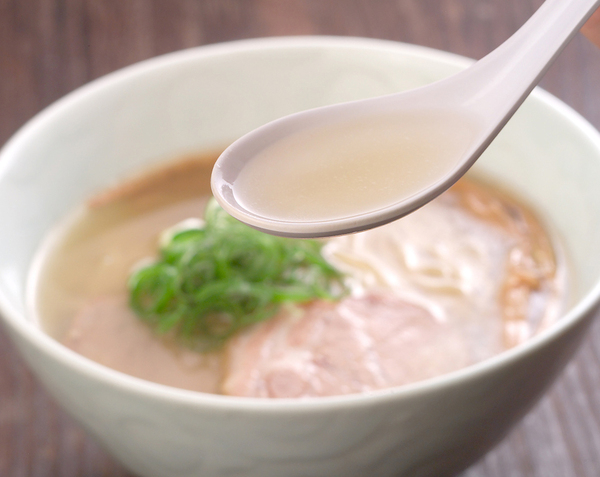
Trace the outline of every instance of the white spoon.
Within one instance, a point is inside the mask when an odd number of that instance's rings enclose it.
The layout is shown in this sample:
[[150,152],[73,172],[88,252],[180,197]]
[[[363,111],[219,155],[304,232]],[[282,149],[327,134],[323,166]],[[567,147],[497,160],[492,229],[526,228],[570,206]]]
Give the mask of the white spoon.
[[600,0],[547,0],[536,13],[505,43],[466,70],[449,78],[412,91],[305,111],[270,122],[237,140],[218,159],[212,174],[212,190],[217,200],[227,212],[254,228],[277,235],[296,237],[322,237],[359,231],[381,225],[406,215],[430,201],[448,188],[466,172],[491,142],[531,91],[548,67],[585,21],[600,4]]

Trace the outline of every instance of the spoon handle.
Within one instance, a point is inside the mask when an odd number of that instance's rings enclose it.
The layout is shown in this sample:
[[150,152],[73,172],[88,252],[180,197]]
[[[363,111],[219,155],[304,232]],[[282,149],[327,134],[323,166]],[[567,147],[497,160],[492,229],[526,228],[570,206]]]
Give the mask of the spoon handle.
[[[473,112],[494,111],[508,119],[516,110],[535,86],[556,57],[600,4],[600,0],[546,0],[530,19],[515,33],[499,47],[476,63],[468,70],[469,74],[458,74],[451,80],[459,82],[467,81],[462,105]],[[496,128],[501,130],[505,120]],[[493,122],[496,123],[498,116],[494,115]]]

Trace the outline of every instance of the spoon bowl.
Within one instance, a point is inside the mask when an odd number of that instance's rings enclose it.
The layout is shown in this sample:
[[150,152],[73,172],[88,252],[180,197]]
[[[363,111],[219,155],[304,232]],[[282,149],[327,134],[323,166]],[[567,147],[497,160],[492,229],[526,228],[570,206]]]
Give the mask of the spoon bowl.
[[242,137],[225,150],[215,165],[212,178],[212,189],[217,201],[233,216],[253,227],[271,234],[294,237],[322,237],[356,232],[388,223],[412,212],[445,191],[468,170],[492,141],[531,91],[549,66],[599,4],[600,0],[547,0],[523,27],[498,48],[463,72],[439,82],[407,92],[308,110],[273,121]]

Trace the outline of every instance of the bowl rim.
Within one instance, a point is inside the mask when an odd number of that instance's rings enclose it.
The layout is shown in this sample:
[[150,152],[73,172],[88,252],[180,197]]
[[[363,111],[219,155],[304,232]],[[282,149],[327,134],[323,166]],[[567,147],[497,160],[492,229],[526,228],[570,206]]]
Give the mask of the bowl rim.
[[[421,381],[391,388],[355,394],[304,399],[292,398],[267,399],[218,395],[192,391],[155,383],[131,376],[104,366],[74,352],[53,339],[13,307],[9,299],[0,286],[0,318],[17,334],[48,357],[73,371],[122,391],[142,395],[149,398],[191,406],[206,407],[230,411],[287,412],[308,412],[323,411],[333,408],[355,408],[392,400],[418,397],[432,391],[451,387],[499,369],[535,352],[563,334],[586,318],[600,300],[600,275],[594,286],[569,310],[551,326],[513,348],[461,369]],[[279,49],[320,47],[371,50],[428,59],[454,68],[465,68],[474,61],[463,56],[422,46],[386,40],[356,37],[310,36],[287,36],[238,40],[195,47],[151,58],[112,72],[76,89],[44,109],[23,125],[0,150],[0,187],[4,177],[18,157],[19,148],[55,117],[83,98],[122,81],[179,63],[198,61],[215,56],[269,49]],[[560,100],[537,86],[527,101],[538,101],[571,124],[584,135],[597,150],[600,159],[600,133],[582,116]]]

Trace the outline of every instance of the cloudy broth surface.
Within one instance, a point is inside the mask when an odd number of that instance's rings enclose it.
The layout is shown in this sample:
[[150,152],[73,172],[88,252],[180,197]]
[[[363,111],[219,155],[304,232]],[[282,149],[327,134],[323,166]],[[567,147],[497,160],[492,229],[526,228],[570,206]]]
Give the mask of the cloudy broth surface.
[[39,251],[29,281],[30,306],[44,331],[77,352],[108,367],[154,382],[198,391],[257,397],[311,397],[362,392],[423,380],[480,361],[522,342],[558,318],[565,290],[565,269],[546,232],[530,211],[514,199],[487,186],[463,180],[430,204],[401,220],[373,230],[327,240],[322,254],[347,276],[351,294],[337,303],[317,301],[304,305],[283,308],[276,317],[245,330],[219,351],[204,355],[181,346],[170,336],[158,336],[129,309],[126,283],[131,270],[139,261],[155,258],[160,232],[189,217],[199,218],[210,196],[210,173],[216,156],[210,155],[174,163],[146,173],[93,198],[55,227]]

